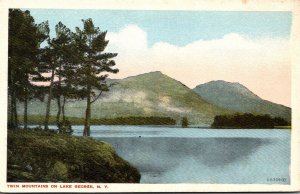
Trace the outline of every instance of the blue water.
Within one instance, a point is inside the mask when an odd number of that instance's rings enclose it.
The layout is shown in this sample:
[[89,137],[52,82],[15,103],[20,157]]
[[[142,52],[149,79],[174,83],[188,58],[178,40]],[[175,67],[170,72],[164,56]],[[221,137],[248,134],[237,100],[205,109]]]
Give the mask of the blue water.
[[[95,138],[112,144],[118,154],[140,170],[142,176],[141,183],[202,183],[245,184],[289,184],[290,146],[290,130],[280,129],[210,129],[188,128],[179,128],[136,126],[91,126],[91,136]],[[82,136],[83,126],[73,126],[74,131],[74,135]]]

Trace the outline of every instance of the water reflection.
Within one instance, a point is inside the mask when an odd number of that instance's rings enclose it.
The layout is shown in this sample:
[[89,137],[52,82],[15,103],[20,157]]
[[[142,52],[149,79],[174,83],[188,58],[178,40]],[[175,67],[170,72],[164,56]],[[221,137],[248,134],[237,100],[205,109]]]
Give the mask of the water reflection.
[[[207,181],[209,177],[218,175],[218,171],[223,171],[226,176],[226,168],[230,169],[230,165],[234,165],[239,169],[243,161],[249,161],[249,157],[259,150],[260,147],[272,144],[272,139],[244,138],[162,138],[141,138],[133,137],[131,138],[102,138],[100,139],[110,143],[114,146],[118,154],[127,160],[139,169],[142,174],[142,182],[147,183],[197,182],[203,182]],[[191,175],[187,175],[188,171],[190,171]],[[231,182],[229,179],[227,182]]]
[[[250,184],[289,184],[290,146],[290,130],[278,129],[210,129],[157,127],[143,126],[92,126],[91,131],[92,137],[111,143],[119,155],[138,168],[142,176],[141,183],[197,183]],[[82,136],[82,132],[83,126],[73,126],[74,131],[74,135]],[[270,178],[285,178],[286,182],[269,182]]]
[[[118,154],[140,170],[142,176],[141,183],[212,183],[235,184],[289,184],[290,146],[290,130],[272,129],[206,129],[188,128],[184,129],[180,128],[140,126],[93,126],[91,131],[92,137],[109,142],[113,145]],[[82,136],[82,126],[74,126],[74,135]],[[286,178],[286,182],[269,182],[268,178]]]

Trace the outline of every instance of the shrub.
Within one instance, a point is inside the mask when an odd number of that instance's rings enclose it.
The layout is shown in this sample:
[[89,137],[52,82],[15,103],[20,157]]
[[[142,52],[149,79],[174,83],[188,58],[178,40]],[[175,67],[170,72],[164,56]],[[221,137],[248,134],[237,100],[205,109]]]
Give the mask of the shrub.
[[72,135],[73,132],[72,127],[70,121],[66,120],[59,122],[58,125],[58,131],[60,134],[71,135]]
[[181,123],[183,128],[189,127],[188,126],[188,121],[187,117],[183,117]]
[[63,163],[59,161],[56,161],[52,168],[49,169],[47,178],[49,178],[51,180],[66,180],[68,177],[68,170],[67,166]]

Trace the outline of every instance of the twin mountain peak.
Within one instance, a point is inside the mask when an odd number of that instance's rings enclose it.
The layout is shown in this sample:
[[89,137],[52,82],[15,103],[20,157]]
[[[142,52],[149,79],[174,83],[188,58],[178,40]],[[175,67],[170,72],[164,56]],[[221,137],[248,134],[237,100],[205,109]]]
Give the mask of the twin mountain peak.
[[[166,75],[159,71],[156,71],[133,76],[122,79],[108,79],[108,82],[112,82],[116,83],[110,90],[102,95],[101,98],[94,103],[92,109],[92,118],[107,118],[133,116],[153,116],[172,117],[179,123],[182,117],[188,117],[190,125],[204,126],[208,126],[213,122],[214,116],[224,114],[232,114],[238,112],[248,112],[256,114],[268,114],[274,117],[281,117],[289,121],[291,118],[291,109],[282,105],[276,104],[260,98],[244,86],[239,83],[233,83],[220,80],[201,84],[191,89],[180,82]],[[66,116],[77,117],[84,117],[85,101],[77,101],[79,102],[67,103],[66,112]],[[30,106],[29,111],[33,114],[43,114],[44,109],[38,108],[44,106],[42,104],[35,106]],[[55,102],[53,102],[53,108],[55,109]],[[55,110],[51,114],[56,115]],[[35,103],[41,103],[36,100]]]

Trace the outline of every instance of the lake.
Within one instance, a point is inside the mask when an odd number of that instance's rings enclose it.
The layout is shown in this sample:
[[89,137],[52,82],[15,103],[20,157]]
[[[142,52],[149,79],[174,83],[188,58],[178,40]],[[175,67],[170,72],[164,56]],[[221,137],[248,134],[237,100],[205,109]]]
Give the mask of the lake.
[[[133,166],[137,167],[141,174],[141,183],[212,183],[235,184],[289,184],[290,146],[290,130],[280,129],[211,129],[189,128],[159,127],[143,126],[91,126],[91,136],[95,138],[112,144],[116,151],[121,157],[130,162]],[[82,136],[83,126],[73,126],[75,136]]]

